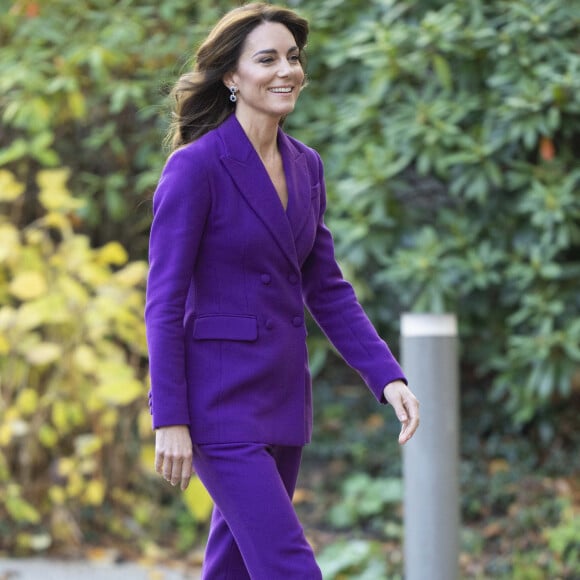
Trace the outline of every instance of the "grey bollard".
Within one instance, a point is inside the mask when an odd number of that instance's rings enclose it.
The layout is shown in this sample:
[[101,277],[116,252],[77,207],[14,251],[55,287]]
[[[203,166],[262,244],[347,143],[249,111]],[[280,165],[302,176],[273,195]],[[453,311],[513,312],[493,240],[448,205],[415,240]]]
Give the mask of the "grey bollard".
[[411,388],[419,400],[421,419],[420,426],[414,437],[403,447],[404,505],[404,552],[405,580],[457,580],[459,576],[459,541],[460,527],[459,462],[458,345],[456,316],[449,314],[436,315],[426,314],[403,314],[401,321],[401,361]]

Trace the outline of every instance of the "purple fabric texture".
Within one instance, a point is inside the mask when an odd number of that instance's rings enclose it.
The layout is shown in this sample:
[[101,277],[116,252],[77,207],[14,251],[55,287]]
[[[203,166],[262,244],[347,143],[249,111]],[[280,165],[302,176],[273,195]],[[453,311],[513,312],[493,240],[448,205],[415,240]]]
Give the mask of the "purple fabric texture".
[[154,196],[149,258],[150,263],[145,314],[150,363],[151,386],[150,403],[154,427],[188,424],[194,443],[261,442],[280,445],[302,445],[310,441],[312,424],[311,387],[306,341],[304,305],[347,363],[358,371],[378,401],[383,403],[382,390],[388,382],[405,377],[385,342],[381,340],[359,304],[351,285],[345,281],[335,259],[332,237],[323,220],[327,199],[319,154],[279,130],[278,141],[288,187],[288,206],[285,212],[265,167],[233,114],[216,129],[173,153],[167,161]]
[[227,444],[195,445],[193,451],[195,471],[212,494],[215,504],[202,572],[204,580],[228,579],[237,580],[270,580],[275,579],[294,580],[321,580],[322,576],[311,547],[308,543],[291,502],[299,470],[302,447],[273,446],[259,443],[233,443]]

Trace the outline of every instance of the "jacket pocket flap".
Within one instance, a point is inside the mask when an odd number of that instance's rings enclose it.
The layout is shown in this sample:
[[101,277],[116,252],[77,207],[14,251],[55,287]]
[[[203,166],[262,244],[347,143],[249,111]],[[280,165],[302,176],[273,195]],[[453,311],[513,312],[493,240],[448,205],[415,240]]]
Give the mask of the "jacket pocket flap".
[[219,315],[207,315],[201,316],[195,319],[193,329],[193,338],[203,340],[224,340],[255,341],[258,335],[257,320],[255,316],[218,314]]

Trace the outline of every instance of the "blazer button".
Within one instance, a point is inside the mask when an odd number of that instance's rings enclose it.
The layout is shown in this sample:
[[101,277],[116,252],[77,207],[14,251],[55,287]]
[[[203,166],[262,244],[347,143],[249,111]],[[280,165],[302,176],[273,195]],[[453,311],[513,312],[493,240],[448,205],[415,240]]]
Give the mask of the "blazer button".
[[265,273],[261,275],[261,280],[263,284],[268,285],[269,285],[271,281],[271,277],[269,274]]
[[269,319],[265,322],[265,326],[267,330],[272,330],[274,326],[273,321],[270,319]]
[[298,282],[298,278],[297,275],[292,273],[288,277],[289,282],[293,285],[294,285]]
[[302,317],[298,316],[295,316],[292,320],[292,322],[293,326],[298,327],[302,326]]

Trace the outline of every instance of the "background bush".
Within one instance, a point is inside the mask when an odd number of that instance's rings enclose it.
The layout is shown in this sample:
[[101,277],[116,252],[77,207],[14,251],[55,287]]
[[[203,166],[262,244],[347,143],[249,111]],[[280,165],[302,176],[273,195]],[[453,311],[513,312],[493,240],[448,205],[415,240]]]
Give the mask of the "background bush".
[[580,141],[580,58],[577,41],[580,30],[580,3],[533,0],[499,1],[461,0],[437,4],[432,2],[320,2],[310,9],[316,31],[308,51],[312,84],[304,94],[305,103],[291,120],[308,142],[314,142],[324,154],[332,198],[329,214],[345,270],[356,277],[359,291],[376,319],[394,329],[401,311],[456,312],[459,316],[464,367],[475,370],[498,400],[507,400],[510,421],[524,422],[550,403],[552,395],[568,398],[580,360],[580,293],[580,171],[577,163]]

